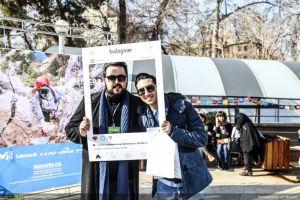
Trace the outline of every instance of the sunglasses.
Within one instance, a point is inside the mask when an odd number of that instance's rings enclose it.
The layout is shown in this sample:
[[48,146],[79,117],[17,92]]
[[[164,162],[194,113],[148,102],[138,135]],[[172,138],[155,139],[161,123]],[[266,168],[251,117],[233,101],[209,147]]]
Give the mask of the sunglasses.
[[145,91],[146,89],[149,93],[155,91],[156,86],[153,84],[146,86],[137,90],[138,95],[141,96],[145,95]]
[[118,82],[124,82],[126,79],[126,75],[121,75],[123,74],[119,75],[111,75],[106,77],[109,81],[114,82],[115,82],[117,78]]
[[48,89],[39,89],[39,93],[45,95],[49,94],[48,93]]

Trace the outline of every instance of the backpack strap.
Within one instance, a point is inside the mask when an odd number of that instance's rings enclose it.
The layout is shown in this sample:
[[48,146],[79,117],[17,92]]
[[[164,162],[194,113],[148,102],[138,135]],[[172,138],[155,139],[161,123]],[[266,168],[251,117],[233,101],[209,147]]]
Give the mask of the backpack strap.
[[[55,92],[51,87],[47,86],[47,87],[50,91],[52,95],[54,98],[54,103],[57,104],[59,100],[57,97]],[[51,111],[48,109],[44,109],[42,105],[42,99],[46,99],[42,97],[38,91],[39,101],[39,103],[41,108],[43,112],[47,112]]]

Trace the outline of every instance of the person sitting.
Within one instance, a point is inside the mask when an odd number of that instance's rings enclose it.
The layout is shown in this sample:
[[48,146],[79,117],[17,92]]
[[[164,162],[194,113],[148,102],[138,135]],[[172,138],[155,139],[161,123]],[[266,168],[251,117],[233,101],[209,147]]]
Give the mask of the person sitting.
[[204,112],[200,112],[200,114],[199,115],[201,120],[208,135],[208,142],[207,146],[201,147],[199,149],[202,156],[206,156],[210,162],[211,162],[215,161],[215,157],[209,152],[208,148],[211,144],[212,140],[213,129],[213,125],[209,122],[208,121],[206,114]]
[[216,114],[215,134],[215,136],[217,143],[217,160],[218,164],[217,168],[219,168],[223,170],[228,170],[229,166],[229,141],[230,135],[232,131],[232,126],[231,124],[227,122],[227,118],[226,113],[222,111],[218,111]]

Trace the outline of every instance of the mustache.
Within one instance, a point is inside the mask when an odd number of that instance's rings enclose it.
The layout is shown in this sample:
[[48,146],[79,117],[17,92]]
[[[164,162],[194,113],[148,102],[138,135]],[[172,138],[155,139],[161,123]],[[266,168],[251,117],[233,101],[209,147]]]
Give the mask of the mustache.
[[118,84],[115,84],[113,87],[113,89],[117,87],[119,87],[123,88],[122,85]]

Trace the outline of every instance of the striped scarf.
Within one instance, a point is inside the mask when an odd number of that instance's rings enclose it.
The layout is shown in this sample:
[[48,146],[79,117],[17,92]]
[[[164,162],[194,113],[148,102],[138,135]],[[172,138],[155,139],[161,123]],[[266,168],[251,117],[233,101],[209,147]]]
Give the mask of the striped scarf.
[[[117,189],[116,194],[119,200],[127,199],[128,195],[128,161],[119,161],[118,170],[117,185]],[[99,164],[99,199],[109,200],[109,181],[110,183],[109,173],[108,162],[104,161],[100,161]],[[104,134],[108,133],[108,114],[109,109],[106,97],[104,90],[100,96],[99,119],[99,133]],[[121,133],[126,133],[129,129],[129,94],[126,90],[122,104],[121,117]]]

